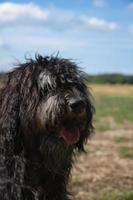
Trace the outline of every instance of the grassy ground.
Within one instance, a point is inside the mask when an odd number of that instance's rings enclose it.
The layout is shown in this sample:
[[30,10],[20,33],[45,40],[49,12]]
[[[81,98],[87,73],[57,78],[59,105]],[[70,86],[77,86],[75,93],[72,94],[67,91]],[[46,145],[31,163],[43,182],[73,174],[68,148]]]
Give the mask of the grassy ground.
[[92,85],[91,88],[92,88],[92,92],[94,99],[94,103],[96,107],[95,123],[95,127],[96,131],[103,131],[112,129],[116,129],[126,127],[133,127],[133,122],[132,124],[133,118],[133,86],[121,85],[123,86],[117,85],[111,85],[113,86],[107,85]]
[[75,197],[75,200],[133,200],[133,123],[132,125],[133,117],[133,86],[113,85],[114,86],[106,85],[92,85],[91,88],[93,94],[95,107],[96,107],[96,113],[94,121],[95,129],[95,133],[91,139],[86,146],[87,153],[77,157],[77,161],[72,173],[72,179],[70,187]]

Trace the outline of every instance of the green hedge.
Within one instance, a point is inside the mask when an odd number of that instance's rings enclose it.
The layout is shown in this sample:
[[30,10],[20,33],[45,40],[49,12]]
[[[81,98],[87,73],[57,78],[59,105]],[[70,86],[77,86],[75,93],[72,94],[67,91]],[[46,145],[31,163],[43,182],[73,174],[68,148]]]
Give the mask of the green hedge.
[[116,84],[133,84],[133,75],[129,75],[115,74],[101,74],[99,75],[87,75],[86,78],[88,82],[93,83],[98,83],[105,84],[103,83]]

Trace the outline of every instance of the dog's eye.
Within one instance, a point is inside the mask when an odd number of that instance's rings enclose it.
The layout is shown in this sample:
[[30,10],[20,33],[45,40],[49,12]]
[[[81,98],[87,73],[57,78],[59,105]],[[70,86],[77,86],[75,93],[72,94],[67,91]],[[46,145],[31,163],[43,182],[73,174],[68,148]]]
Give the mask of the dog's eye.
[[43,92],[45,96],[49,91],[47,87],[44,87]]
[[47,96],[48,92],[49,94],[49,89],[45,86],[42,88],[40,88],[40,92],[42,96]]
[[43,91],[42,89],[41,92],[43,95],[43,96],[47,96],[48,95],[49,96],[57,94],[57,92],[56,88],[50,88],[44,87]]

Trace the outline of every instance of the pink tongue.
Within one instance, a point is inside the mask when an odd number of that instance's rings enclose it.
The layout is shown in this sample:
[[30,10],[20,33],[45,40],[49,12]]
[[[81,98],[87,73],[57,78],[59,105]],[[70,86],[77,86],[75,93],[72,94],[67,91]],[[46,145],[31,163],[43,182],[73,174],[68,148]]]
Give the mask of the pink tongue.
[[69,130],[65,128],[62,128],[60,134],[60,136],[64,139],[67,144],[74,144],[78,142],[80,137],[79,129]]

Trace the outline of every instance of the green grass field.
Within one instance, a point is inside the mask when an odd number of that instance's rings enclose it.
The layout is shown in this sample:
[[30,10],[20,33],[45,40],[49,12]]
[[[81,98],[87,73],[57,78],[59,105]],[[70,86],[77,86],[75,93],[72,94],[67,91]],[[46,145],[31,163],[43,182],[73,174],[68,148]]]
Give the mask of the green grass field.
[[[124,86],[115,86],[107,85],[109,86],[101,86],[101,91],[100,93],[100,88],[96,88],[100,86],[94,85],[91,86],[94,100],[94,103],[96,111],[94,120],[94,124],[96,132],[98,131],[102,131],[120,128],[129,127],[133,126],[132,124],[133,120],[133,89],[132,91],[133,86],[129,86],[129,88]],[[103,87],[103,91],[102,88],[102,87]]]
[[99,198],[91,199],[94,200],[133,200],[133,192],[129,192],[131,193],[117,194],[112,194],[110,197],[105,195],[105,196]]
[[[133,92],[132,90],[133,86],[126,86],[126,88],[119,85],[120,86],[115,86],[111,85],[101,86],[101,91],[100,88],[95,88],[99,86],[93,84],[92,89],[94,89],[94,93],[93,94],[95,107],[96,111],[94,121],[95,131],[97,132],[101,132],[103,131],[116,129],[123,128],[133,127]],[[124,144],[127,142],[129,142],[127,138],[118,137],[116,141],[119,144],[121,144],[120,146],[118,145],[118,148],[120,157],[133,159],[133,147],[129,147]],[[95,199],[98,200],[133,200],[133,192],[128,192],[130,193],[116,194],[112,194],[112,196],[105,196]],[[103,90],[102,92],[102,88],[103,86]]]

